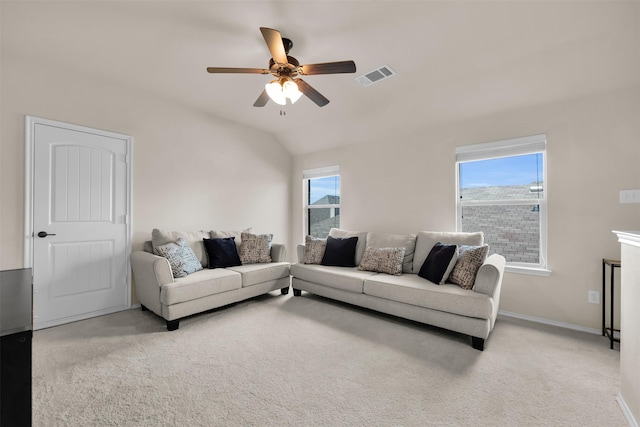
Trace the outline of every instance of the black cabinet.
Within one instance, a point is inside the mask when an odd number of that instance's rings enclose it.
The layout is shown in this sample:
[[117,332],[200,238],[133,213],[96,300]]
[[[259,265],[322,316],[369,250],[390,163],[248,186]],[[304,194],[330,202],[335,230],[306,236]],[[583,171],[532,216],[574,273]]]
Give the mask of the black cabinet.
[[32,280],[31,269],[12,270],[0,271],[0,426],[9,426],[14,427],[31,426],[32,416]]

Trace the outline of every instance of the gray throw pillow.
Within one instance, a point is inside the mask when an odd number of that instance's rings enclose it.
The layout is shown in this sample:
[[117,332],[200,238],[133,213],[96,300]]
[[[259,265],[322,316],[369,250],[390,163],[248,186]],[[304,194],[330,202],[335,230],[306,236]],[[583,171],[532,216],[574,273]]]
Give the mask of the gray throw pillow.
[[158,254],[159,255],[164,257],[168,260],[172,270],[173,277],[176,278],[186,277],[187,275],[203,269],[201,264],[193,251],[184,238],[180,236],[175,243],[168,243],[155,248]]
[[207,257],[202,238],[210,238],[210,233],[207,231],[173,231],[158,229],[156,228],[152,230],[152,239],[151,241],[154,254],[159,255],[157,251],[157,247],[170,243],[176,242],[179,238],[183,237],[193,251],[196,256],[203,267],[207,267]]

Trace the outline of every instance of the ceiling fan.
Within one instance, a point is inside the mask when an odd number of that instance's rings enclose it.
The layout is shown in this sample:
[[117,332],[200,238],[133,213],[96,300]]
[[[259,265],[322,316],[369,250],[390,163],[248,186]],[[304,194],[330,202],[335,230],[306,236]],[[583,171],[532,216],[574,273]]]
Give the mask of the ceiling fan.
[[320,107],[325,106],[330,101],[298,76],[309,75],[348,73],[355,73],[356,66],[353,60],[302,65],[300,65],[298,59],[287,55],[294,44],[290,39],[283,38],[278,30],[264,27],[259,27],[272,56],[270,60],[268,69],[252,68],[207,67],[207,72],[212,73],[235,73],[258,74],[271,74],[277,78],[267,84],[262,92],[253,105],[255,107],[264,107],[269,99],[281,105],[286,105],[287,98],[292,103],[296,102],[303,94]]

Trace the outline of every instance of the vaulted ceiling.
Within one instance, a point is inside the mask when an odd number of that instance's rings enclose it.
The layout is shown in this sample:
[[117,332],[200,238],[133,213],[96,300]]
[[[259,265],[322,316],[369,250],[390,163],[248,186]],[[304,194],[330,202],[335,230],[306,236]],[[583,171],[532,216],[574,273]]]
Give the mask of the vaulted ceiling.
[[[524,1],[262,1],[44,1],[23,9],[11,9],[16,20],[3,19],[3,34],[12,34],[12,38],[3,37],[1,48],[11,50],[20,46],[20,52],[136,90],[142,90],[211,115],[273,134],[293,155],[325,149],[344,144],[384,140],[423,126],[434,126],[638,85],[640,70],[640,8],[638,2]],[[206,66],[267,68],[270,55],[259,30],[261,26],[275,28],[295,43],[290,53],[304,64],[352,59],[357,64],[357,73],[305,77],[306,81],[332,102],[321,108],[304,97],[294,105],[282,107],[270,102],[263,109],[251,106],[271,75],[207,74]],[[386,63],[398,74],[367,88],[354,78]]]

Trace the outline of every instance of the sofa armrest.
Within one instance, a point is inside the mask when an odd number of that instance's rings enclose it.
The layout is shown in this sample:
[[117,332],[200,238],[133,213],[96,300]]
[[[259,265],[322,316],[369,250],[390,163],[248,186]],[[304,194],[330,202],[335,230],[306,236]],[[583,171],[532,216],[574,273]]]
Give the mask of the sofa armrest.
[[493,254],[487,258],[483,264],[479,269],[474,284],[473,291],[485,294],[495,298],[499,296],[506,261],[504,257],[498,254]]
[[285,245],[273,243],[271,246],[271,252],[270,254],[273,262],[285,262],[286,260],[286,249]]
[[160,292],[162,285],[174,282],[170,265],[167,259],[144,251],[133,251],[130,256],[136,292],[139,301],[143,305],[157,314],[161,316]]
[[305,245],[303,245],[299,244],[297,247],[297,255],[298,261],[299,263],[303,263],[304,261]]

